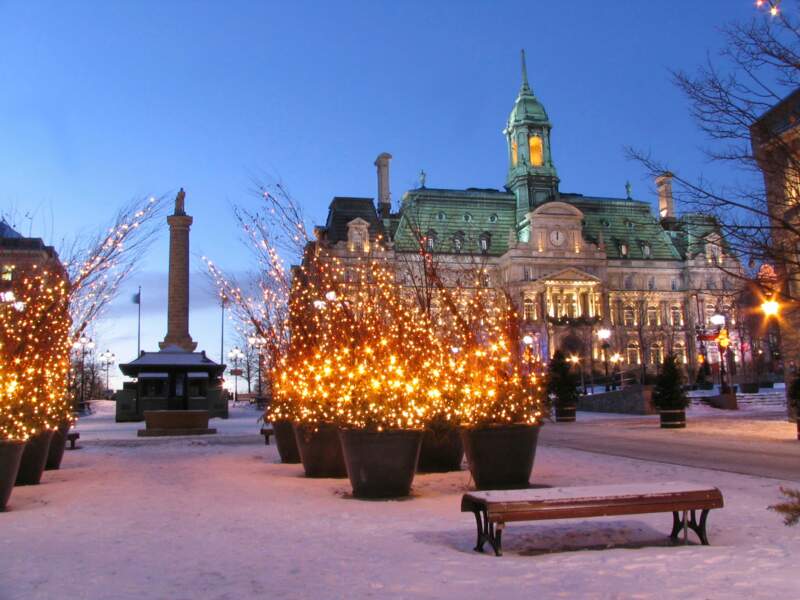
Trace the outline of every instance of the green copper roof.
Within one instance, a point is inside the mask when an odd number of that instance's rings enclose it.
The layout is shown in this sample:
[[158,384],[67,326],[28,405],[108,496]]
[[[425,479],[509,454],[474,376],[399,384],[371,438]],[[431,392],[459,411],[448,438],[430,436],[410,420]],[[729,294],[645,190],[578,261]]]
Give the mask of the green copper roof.
[[[473,189],[456,190],[420,188],[404,193],[398,224],[394,238],[395,248],[399,251],[417,251],[419,247],[416,232],[425,237],[429,235],[434,239],[434,251],[446,253],[481,253],[480,240],[483,235],[489,240],[486,254],[496,256],[503,255],[508,249],[509,232],[514,225],[515,198],[513,194],[496,190]],[[459,249],[457,239],[461,240]]]
[[522,50],[522,83],[519,93],[509,117],[508,124],[508,128],[521,123],[550,123],[544,107],[541,103],[535,96],[528,83],[527,71],[524,50]]
[[[601,237],[606,247],[606,254],[609,259],[627,258],[632,259],[671,260],[680,260],[681,256],[673,245],[672,241],[652,213],[650,203],[627,199],[588,197],[575,194],[562,194],[560,200],[569,203],[584,213],[583,230],[584,238],[593,243],[599,243]],[[623,256],[621,249],[624,243],[628,249],[627,257]],[[646,246],[649,246],[649,258],[646,254]]]

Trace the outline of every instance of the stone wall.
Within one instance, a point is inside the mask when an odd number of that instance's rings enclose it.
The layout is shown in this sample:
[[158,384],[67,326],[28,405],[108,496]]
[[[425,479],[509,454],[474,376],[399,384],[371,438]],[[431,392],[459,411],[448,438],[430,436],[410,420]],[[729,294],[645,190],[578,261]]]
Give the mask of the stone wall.
[[636,414],[658,414],[652,402],[652,386],[630,385],[621,390],[583,396],[579,398],[577,407],[579,411]]

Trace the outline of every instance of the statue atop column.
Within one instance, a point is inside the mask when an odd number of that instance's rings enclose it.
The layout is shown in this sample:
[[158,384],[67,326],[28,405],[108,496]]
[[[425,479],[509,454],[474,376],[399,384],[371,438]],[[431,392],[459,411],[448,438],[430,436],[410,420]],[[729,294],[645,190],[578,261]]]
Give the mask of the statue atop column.
[[185,215],[185,205],[184,207],[185,199],[185,190],[181,187],[176,197],[175,202],[175,207],[174,214],[179,215]]

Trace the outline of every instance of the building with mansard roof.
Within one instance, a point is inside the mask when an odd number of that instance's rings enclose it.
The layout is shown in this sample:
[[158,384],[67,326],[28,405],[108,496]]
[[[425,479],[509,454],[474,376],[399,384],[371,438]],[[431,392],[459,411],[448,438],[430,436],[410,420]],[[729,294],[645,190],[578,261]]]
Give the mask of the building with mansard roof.
[[[343,259],[380,247],[398,266],[411,264],[423,249],[454,270],[479,263],[482,275],[477,285],[504,286],[518,304],[524,330],[534,342],[534,351],[546,358],[559,348],[577,357],[588,369],[601,370],[604,359],[616,358],[624,369],[640,372],[640,367],[659,364],[667,351],[673,351],[693,374],[701,353],[714,364],[719,361],[716,345],[697,341],[712,334],[709,317],[717,312],[727,317],[727,326],[735,332],[737,280],[719,267],[735,273],[740,265],[729,254],[713,219],[700,215],[675,213],[669,172],[658,178],[658,215],[653,213],[650,202],[632,198],[628,185],[626,197],[614,198],[562,191],[551,144],[552,125],[545,108],[528,84],[523,54],[521,87],[503,131],[507,146],[508,164],[503,189],[442,189],[426,187],[423,173],[419,187],[404,192],[398,208],[393,210],[389,188],[389,164],[392,157],[386,152],[377,157],[378,199],[334,197],[325,224],[316,228],[317,243]],[[605,345],[596,334],[602,328],[612,332]],[[741,351],[733,333],[732,362]]]

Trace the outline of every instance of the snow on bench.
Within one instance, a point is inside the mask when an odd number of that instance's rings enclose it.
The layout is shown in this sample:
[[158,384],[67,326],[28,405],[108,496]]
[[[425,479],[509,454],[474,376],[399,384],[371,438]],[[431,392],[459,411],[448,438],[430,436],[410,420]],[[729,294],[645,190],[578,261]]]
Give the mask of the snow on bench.
[[[666,512],[673,512],[673,526],[670,537],[676,539],[682,529],[686,544],[688,529],[694,530],[703,545],[709,544],[705,527],[709,510],[723,507],[722,493],[717,488],[685,482],[659,482],[647,484],[631,484],[474,492],[463,494],[460,511],[474,513],[477,526],[477,540],[475,551],[482,552],[486,541],[492,546],[497,556],[502,555],[502,532],[507,522],[570,518],[581,518]],[[702,510],[699,522],[695,518],[695,510]],[[691,512],[691,519],[687,521],[687,514]]]

